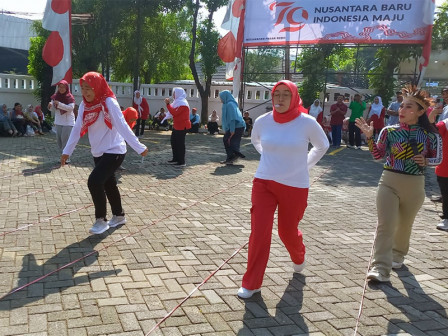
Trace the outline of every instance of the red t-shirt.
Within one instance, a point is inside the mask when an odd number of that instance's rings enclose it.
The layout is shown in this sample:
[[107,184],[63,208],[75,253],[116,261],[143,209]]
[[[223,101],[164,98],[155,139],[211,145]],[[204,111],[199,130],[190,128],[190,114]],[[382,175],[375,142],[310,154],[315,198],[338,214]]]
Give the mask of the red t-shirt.
[[173,128],[176,130],[187,130],[191,128],[191,123],[189,118],[190,116],[190,112],[188,107],[184,105],[174,108],[170,105],[167,105],[167,108],[172,115],[173,117]]
[[347,105],[346,105],[343,103],[338,103],[331,105],[330,112],[330,113],[338,109],[342,111],[339,111],[331,115],[330,125],[342,125],[345,118],[345,114],[347,113]]

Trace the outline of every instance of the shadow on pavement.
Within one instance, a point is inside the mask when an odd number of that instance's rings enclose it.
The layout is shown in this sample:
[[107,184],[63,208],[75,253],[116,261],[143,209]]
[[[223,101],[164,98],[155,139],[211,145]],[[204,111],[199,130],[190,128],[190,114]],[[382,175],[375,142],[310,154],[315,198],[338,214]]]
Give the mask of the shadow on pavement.
[[427,335],[429,331],[445,333],[448,329],[448,316],[443,306],[432,298],[430,295],[426,294],[415,277],[405,265],[401,269],[397,270],[398,278],[401,280],[406,292],[402,293],[399,288],[394,287],[390,285],[368,285],[373,289],[380,289],[385,293],[389,302],[401,311],[402,314],[406,316],[406,320],[390,318],[387,325],[387,335],[395,335],[404,332],[414,335]]
[[268,329],[274,335],[308,334],[309,330],[304,319],[300,313],[303,303],[303,288],[306,283],[304,274],[294,273],[292,278],[289,282],[282,297],[276,307],[275,316],[271,316],[265,303],[260,293],[254,294],[252,298],[245,300],[245,312],[243,320],[244,324],[243,328],[239,330],[237,335],[241,336],[248,335],[252,335],[254,330]]
[[[6,296],[0,302],[0,310],[13,310],[43,299],[49,295],[61,292],[71,287],[90,282],[94,279],[115,275],[121,272],[121,269],[107,271],[91,272],[87,275],[75,277],[76,274],[81,268],[90,266],[97,261],[98,253],[94,253],[88,257],[75,263],[68,267],[58,271],[51,275],[33,284],[28,287]],[[11,292],[18,288],[43,276],[92,252],[95,246],[113,232],[117,228],[112,228],[102,234],[88,237],[82,241],[71,244],[66,247],[54,256],[41,265],[37,264],[34,254],[30,253],[24,256],[22,263],[22,268],[19,274],[18,286],[10,291]]]

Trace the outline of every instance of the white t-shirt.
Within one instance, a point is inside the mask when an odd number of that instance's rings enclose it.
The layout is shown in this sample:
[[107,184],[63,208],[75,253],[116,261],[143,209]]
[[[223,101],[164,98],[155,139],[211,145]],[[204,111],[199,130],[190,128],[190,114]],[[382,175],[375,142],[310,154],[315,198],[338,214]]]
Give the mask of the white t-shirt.
[[[125,140],[139,155],[146,149],[145,145],[141,144],[126,122],[117,100],[109,97],[106,101],[112,125],[112,129],[108,128],[104,121],[104,113],[102,110],[97,119],[88,129],[88,136],[91,147],[91,152],[94,157],[101,157],[104,153],[117,154],[126,154],[126,145]],[[76,122],[72,130],[68,141],[62,153],[71,156],[80,138],[80,133],[83,121],[84,107],[84,101],[80,105]]]
[[[65,104],[59,102],[58,107],[59,108],[55,108],[54,105],[53,100],[51,109],[54,113],[54,123],[55,125],[66,126],[74,126],[75,122],[75,115],[73,111],[74,109],[75,103]],[[66,111],[62,115],[61,111],[63,112]]]
[[[278,123],[273,120],[273,112],[269,112],[257,118],[254,124],[251,136],[252,143],[256,149],[261,155],[260,163],[255,174],[256,178],[274,181],[286,185],[299,188],[309,188],[309,169],[313,167],[323,156],[326,152],[329,146],[328,140],[324,132],[321,127],[313,117],[303,113],[298,117],[291,121],[286,123]],[[308,152],[309,143],[314,147]]]

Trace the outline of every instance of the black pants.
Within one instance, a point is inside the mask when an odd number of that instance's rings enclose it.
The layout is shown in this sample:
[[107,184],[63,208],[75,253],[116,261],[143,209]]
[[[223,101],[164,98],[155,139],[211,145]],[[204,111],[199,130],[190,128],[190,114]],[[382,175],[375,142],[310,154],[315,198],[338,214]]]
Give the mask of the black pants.
[[443,219],[448,219],[448,177],[445,177],[437,176],[437,181],[441,192],[442,198],[442,211],[443,213],[441,217]]
[[112,214],[118,216],[123,216],[124,214],[122,207],[120,193],[117,184],[115,173],[122,163],[125,157],[125,154],[109,154],[105,153],[100,157],[94,157],[95,166],[88,179],[88,186],[95,208],[95,218],[102,218],[106,219],[107,210],[106,205],[106,196],[109,201],[112,210]]
[[186,153],[185,144],[185,139],[187,131],[186,129],[182,130],[179,130],[173,129],[171,136],[171,144],[173,156],[172,160],[179,163],[180,164],[185,164],[185,151]]
[[226,132],[223,138],[223,141],[227,156],[227,160],[230,160],[234,158],[236,154],[240,154],[240,144],[242,136],[244,131],[244,127],[240,127],[242,128],[236,128],[233,136],[230,138],[230,131],[226,131]]
[[218,125],[218,123],[216,122],[208,122],[207,127],[210,134],[214,134],[215,132],[219,132]]
[[199,125],[199,123],[195,123],[194,125],[193,123],[191,129],[188,130],[189,133],[198,133]]
[[142,135],[144,134],[144,130],[146,123],[146,119],[139,119],[141,118],[137,119],[135,129],[135,135],[137,136]]
[[356,144],[356,146],[361,146],[361,134],[360,130],[355,124],[355,122],[349,122],[349,143],[352,147],[353,146]]

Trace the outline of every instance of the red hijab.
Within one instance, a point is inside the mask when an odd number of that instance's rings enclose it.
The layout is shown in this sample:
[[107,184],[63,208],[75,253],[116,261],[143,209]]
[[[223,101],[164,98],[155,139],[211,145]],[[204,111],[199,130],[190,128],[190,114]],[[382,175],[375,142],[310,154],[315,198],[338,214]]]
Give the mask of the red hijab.
[[104,121],[108,128],[112,130],[112,125],[108,109],[106,105],[106,99],[110,97],[115,99],[116,98],[113,92],[102,75],[96,72],[87,72],[80,80],[80,87],[85,82],[94,90],[95,96],[92,102],[87,102],[83,96],[84,107],[83,122],[81,129],[81,137],[87,132],[89,126],[93,124],[98,118],[100,112],[104,109]]
[[[62,80],[56,84],[57,89],[55,94],[51,96],[51,100],[56,100],[66,105],[70,104],[71,103],[75,103],[75,100],[73,96],[70,91],[68,82],[64,80]],[[58,86],[61,85],[61,84],[65,86],[66,90],[65,94],[61,94],[58,89]]]
[[132,107],[128,107],[123,113],[125,119],[130,128],[133,129],[136,123],[136,121],[139,117],[137,110]]
[[[275,121],[279,123],[285,123],[291,121],[296,118],[302,113],[307,113],[308,111],[304,108],[302,104],[302,100],[299,95],[296,85],[292,82],[288,80],[282,80],[275,84],[272,90],[272,94],[273,116]],[[286,85],[291,93],[291,100],[289,108],[286,112],[282,113],[277,112],[275,108],[274,99],[274,93],[276,89],[279,85]]]

